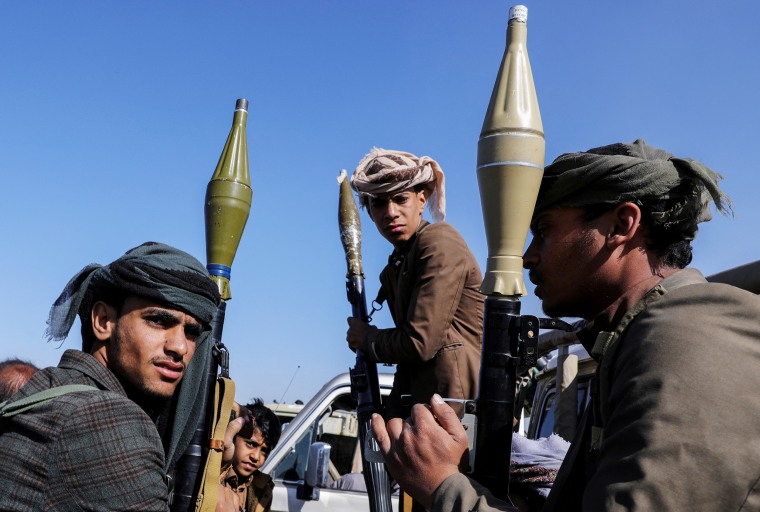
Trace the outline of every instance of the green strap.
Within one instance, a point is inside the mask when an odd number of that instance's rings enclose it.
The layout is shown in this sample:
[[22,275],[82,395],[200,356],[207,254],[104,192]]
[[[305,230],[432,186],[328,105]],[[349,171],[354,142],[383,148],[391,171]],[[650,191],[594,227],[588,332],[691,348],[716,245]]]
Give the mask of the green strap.
[[619,340],[632,321],[652,303],[660,299],[667,292],[663,286],[657,285],[627,311],[613,332],[600,332],[597,336],[591,354],[598,362],[597,376],[599,380],[599,399],[597,405],[600,417],[593,422],[601,421],[601,425],[592,425],[592,449],[600,449],[604,436],[604,427],[608,422],[610,414],[609,408],[610,380],[610,373],[615,354],[620,345]]
[[11,402],[7,401],[0,403],[0,418],[8,418],[27,411],[34,408],[39,405],[54,399],[65,394],[82,391],[87,391],[98,390],[100,389],[89,385],[79,384],[70,384],[48,389],[34,394],[19,400]]

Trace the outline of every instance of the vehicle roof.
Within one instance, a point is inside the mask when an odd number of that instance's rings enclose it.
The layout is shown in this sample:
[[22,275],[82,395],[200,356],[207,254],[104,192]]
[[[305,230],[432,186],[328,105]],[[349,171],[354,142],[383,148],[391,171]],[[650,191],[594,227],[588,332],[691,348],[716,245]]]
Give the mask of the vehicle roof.
[[[307,404],[281,403],[270,403],[264,404],[279,416],[285,416],[294,417],[311,402],[311,400],[326,393],[330,393],[333,389],[350,386],[350,373],[343,373],[337,375],[325,384],[322,387],[312,398]],[[390,373],[382,373],[378,372],[378,381],[381,389],[392,389],[394,375]]]

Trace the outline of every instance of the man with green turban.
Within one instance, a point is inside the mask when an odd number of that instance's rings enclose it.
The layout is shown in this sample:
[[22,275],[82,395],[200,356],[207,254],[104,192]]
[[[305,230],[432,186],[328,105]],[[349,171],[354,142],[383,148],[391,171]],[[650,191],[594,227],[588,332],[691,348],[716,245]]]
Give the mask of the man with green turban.
[[[584,318],[589,323],[576,335],[599,365],[591,386],[592,397],[543,510],[706,510],[760,510],[760,395],[751,391],[760,387],[760,321],[760,297],[728,285],[707,282],[698,270],[688,267],[699,222],[710,219],[710,202],[725,214],[730,203],[718,186],[720,176],[696,160],[682,159],[637,140],[559,156],[545,171],[531,225],[533,236],[523,261],[546,315]],[[513,510],[456,469],[467,439],[447,406],[433,399],[431,410],[418,406],[406,425],[384,424],[377,418],[372,424],[391,471],[403,487],[434,511]],[[426,464],[424,472],[414,464],[420,461]]]
[[[90,264],[72,278],[51,308],[47,334],[51,340],[64,340],[78,315],[81,321],[82,351],[66,350],[58,366],[40,370],[8,402],[15,403],[42,392],[64,388],[70,391],[0,421],[0,510],[168,510],[168,493],[164,447],[155,423],[183,380],[184,404],[194,403],[208,363],[210,325],[219,303],[219,293],[203,265],[189,254],[166,245],[150,242],[134,248],[109,265]],[[185,431],[186,418],[202,414],[186,404],[182,421],[175,418],[174,428]],[[167,447],[183,450],[172,440]]]

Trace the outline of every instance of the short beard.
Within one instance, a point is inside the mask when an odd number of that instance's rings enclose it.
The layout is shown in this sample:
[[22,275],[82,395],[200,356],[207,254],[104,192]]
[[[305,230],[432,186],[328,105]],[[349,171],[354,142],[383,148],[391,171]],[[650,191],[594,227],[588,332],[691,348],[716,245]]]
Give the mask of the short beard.
[[[584,295],[589,299],[577,301],[570,303],[546,304],[546,300],[542,300],[542,310],[548,316],[554,318],[565,317],[582,318],[590,321],[599,313],[594,305],[593,299],[599,297],[595,297],[593,275],[591,273],[585,284],[586,293]],[[584,228],[580,238],[572,243],[569,247],[569,252],[573,254],[582,254],[592,260],[592,264],[596,268],[601,267],[601,262],[597,262],[593,263],[597,258],[589,253],[589,247],[594,243],[594,237],[591,231]]]
[[126,376],[127,372],[120,366],[118,354],[121,349],[122,338],[121,337],[119,327],[117,323],[111,343],[116,357],[109,358],[109,362],[111,366],[111,370],[123,386],[127,396],[145,411],[151,417],[162,410],[171,399],[173,395],[165,396],[155,391],[148,388],[141,382],[135,383],[129,380]]

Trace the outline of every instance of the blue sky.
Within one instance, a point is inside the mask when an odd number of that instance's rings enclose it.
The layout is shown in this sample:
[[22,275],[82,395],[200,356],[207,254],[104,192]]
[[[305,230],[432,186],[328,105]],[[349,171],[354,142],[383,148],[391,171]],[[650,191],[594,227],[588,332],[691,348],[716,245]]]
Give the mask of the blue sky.
[[[229,130],[236,98],[249,98],[248,146],[254,195],[250,217],[233,268],[224,339],[232,354],[232,375],[238,383],[238,399],[307,400],[326,380],[354,364],[345,342],[346,317],[351,313],[344,292],[345,263],[337,227],[338,172],[352,169],[372,146],[404,150],[438,159],[447,177],[447,220],[459,229],[484,268],[487,254],[475,170],[477,139],[504,48],[509,3],[491,0],[266,2],[260,1],[50,1],[0,2],[0,174],[4,188],[0,209],[4,292],[0,298],[0,358],[19,356],[43,366],[56,364],[64,348],[79,346],[78,330],[60,347],[43,339],[48,309],[69,278],[88,262],[108,263],[128,249],[150,239],[170,243],[205,260],[202,199]],[[546,134],[548,162],[561,153],[641,137],[680,156],[699,159],[725,176],[724,189],[734,200],[735,215],[705,224],[695,244],[695,265],[707,274],[757,259],[758,177],[757,159],[760,79],[758,61],[760,4],[753,0],[724,3],[685,0],[624,2],[529,1],[529,51]],[[365,269],[368,293],[373,296],[390,247],[363,213]],[[531,296],[522,303],[524,313],[540,314],[540,304]],[[376,315],[377,326],[391,326],[386,312]]]

